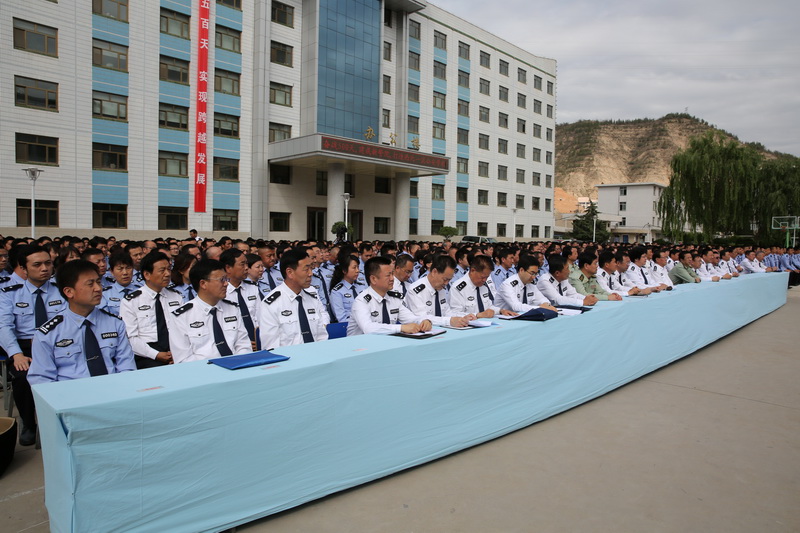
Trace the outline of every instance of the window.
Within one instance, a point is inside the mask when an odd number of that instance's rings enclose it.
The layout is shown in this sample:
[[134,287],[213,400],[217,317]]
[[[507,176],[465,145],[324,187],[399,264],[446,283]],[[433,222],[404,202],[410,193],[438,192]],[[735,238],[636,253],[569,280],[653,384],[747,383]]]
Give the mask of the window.
[[533,161],[540,162],[541,162],[541,149],[537,148],[533,148],[532,151],[532,157]]
[[481,177],[488,177],[489,175],[489,162],[479,161],[478,168],[478,175]]
[[497,173],[498,175],[498,180],[507,181],[508,177],[508,167],[503,165],[498,165]]
[[220,113],[214,113],[214,134],[227,137],[239,138],[239,117]]
[[420,54],[415,52],[409,51],[409,69],[417,71],[421,70],[420,69]]
[[527,83],[527,71],[521,68],[518,68],[518,74],[517,72],[518,82],[525,84]]
[[552,200],[548,198],[546,198],[545,201],[545,211],[551,211]]
[[160,56],[160,80],[189,85],[189,62],[175,58],[164,56]]
[[386,194],[391,194],[391,178],[378,176],[375,176],[375,193]]
[[508,76],[509,74],[509,64],[508,62],[503,60],[499,60],[499,71],[501,75]]
[[468,158],[457,157],[457,173],[464,173],[464,174],[468,173],[469,162]]
[[417,235],[418,233],[418,219],[416,218],[409,218],[409,234],[412,235]]
[[374,217],[374,234],[389,234],[390,230],[390,217]]
[[479,91],[481,94],[490,95],[490,83],[488,80],[481,78],[479,84]]
[[410,181],[410,197],[415,198],[419,197],[418,196],[418,181]]
[[241,53],[241,31],[236,30],[216,24],[215,31],[216,47],[221,49],[230,51],[236,53]]
[[461,128],[458,128],[457,133],[457,143],[463,145],[469,145],[469,130]]
[[[35,218],[36,226],[43,227],[58,227],[59,209],[59,201],[39,200],[37,198],[35,206]],[[16,199],[17,213],[17,226],[27,227],[31,225],[31,199]]]
[[549,118],[553,118],[554,109],[553,106],[548,104],[546,108],[546,116]]
[[273,0],[272,4],[271,17],[272,22],[275,22],[290,27],[294,27],[294,7]]
[[445,94],[439,92],[433,91],[433,107],[440,109],[445,109]]
[[118,95],[97,91],[93,91],[92,104],[92,112],[94,117],[127,121],[127,96]]
[[53,165],[58,165],[58,138],[20,133],[16,133],[16,163],[37,163]]
[[420,22],[413,20],[409,20],[409,37],[420,40],[421,35],[421,26]]
[[523,119],[518,118],[517,121],[517,131],[520,133],[526,133],[526,121]]
[[539,238],[540,234],[540,226],[538,225],[532,225],[531,228],[531,238]]
[[488,205],[488,190],[484,190],[480,189],[478,191],[478,204],[481,205]]
[[98,14],[121,21],[126,22],[128,21],[128,0],[93,0],[92,4],[93,10],[92,8],[93,13]]
[[619,226],[626,226],[626,217],[622,217],[622,219],[619,224]]
[[508,141],[504,139],[498,139],[498,152],[502,154],[507,154],[508,152]]
[[392,10],[388,9],[384,9],[384,24],[385,26],[390,28],[392,27],[392,23],[393,15]]
[[626,196],[627,194],[627,187],[625,186],[621,186],[619,189],[619,196]]
[[456,195],[457,202],[462,203],[467,203],[468,201],[468,188],[462,187],[457,187],[457,197]]
[[350,199],[355,198],[356,194],[355,185],[355,174],[345,174],[344,192],[350,194]]
[[524,184],[525,182],[525,170],[523,169],[517,169],[516,172],[516,182],[519,183]]
[[184,207],[174,207],[158,206],[158,230],[184,230],[188,229],[188,209]]
[[504,223],[498,223],[497,226],[497,236],[500,237],[505,237],[506,235],[506,224]]
[[282,84],[275,82],[270,82],[270,103],[291,107],[292,107],[292,86]]
[[433,138],[438,139],[445,140],[445,124],[437,122],[433,122]]
[[291,67],[293,66],[293,47],[276,41],[271,41],[271,62]]
[[190,38],[190,17],[187,15],[163,8],[161,8],[160,19],[160,29],[161,33],[172,35],[179,38],[188,39]]
[[545,155],[545,163],[551,165],[553,164],[553,156],[552,152],[548,151],[547,151]]
[[457,221],[456,224],[456,228],[458,232],[457,234],[460,235],[466,235],[467,231],[467,222],[465,221]]
[[458,73],[458,85],[465,88],[469,88],[469,73],[465,72],[466,71],[459,70]]
[[128,71],[127,61],[128,57],[128,47],[93,38],[92,50],[92,54],[93,65],[126,72]]
[[552,81],[548,81],[547,84],[547,94],[552,95],[554,94],[554,84]]
[[101,228],[122,229],[127,228],[127,205],[121,204],[93,203],[92,208],[93,228]]
[[239,181],[239,160],[219,157],[214,157],[213,162],[213,180],[232,181]]
[[480,65],[483,67],[490,68],[490,54],[486,52],[482,51],[480,53]]
[[382,109],[382,127],[385,128],[390,128],[391,124],[391,117],[390,110],[386,109]]
[[291,185],[291,167],[283,165],[271,164],[269,167],[270,179],[270,183],[277,184],[282,184]]
[[551,128],[547,128],[546,131],[546,140],[552,142],[553,140],[553,129]]
[[545,187],[547,188],[551,188],[552,186],[552,175],[546,175],[545,180]]
[[49,110],[58,110],[58,84],[56,83],[19,76],[15,76],[15,105],[31,107]]
[[384,94],[391,94],[391,77],[387,75],[383,75],[383,79],[382,88]]
[[419,102],[419,92],[420,86],[415,84],[409,83],[408,86],[408,100],[414,102]]
[[488,223],[486,222],[478,222],[477,225],[477,230],[478,236],[487,236],[488,232]]
[[522,108],[526,108],[526,95],[522,94],[523,93],[518,93],[517,102],[518,107]]
[[274,142],[282,140],[291,138],[291,125],[282,124],[269,122],[269,142]]
[[626,202],[619,202],[619,211],[622,212],[626,211],[627,206]]
[[509,92],[507,87],[499,86],[499,98],[501,101],[508,102],[509,100]]
[[458,56],[463,59],[468,60],[470,59],[470,46],[467,44],[463,42],[459,41]]
[[221,93],[235,95],[240,95],[240,73],[223,70],[216,68],[214,76],[214,90]]
[[213,231],[238,231],[238,210],[233,210],[213,209],[212,220]]
[[508,115],[504,113],[500,112],[499,114],[498,112],[498,126],[502,128],[508,128]]
[[392,46],[390,42],[385,41],[383,45],[383,59],[387,61],[391,61],[392,59]]
[[446,65],[443,63],[434,60],[433,65],[434,66],[433,73],[434,77],[439,79],[446,80]]
[[487,122],[487,124],[490,120],[489,116],[490,112],[489,108],[481,106],[479,108],[479,120],[483,122]]
[[532,175],[532,185],[535,186],[541,186],[541,174],[538,172],[533,172]]
[[519,224],[515,226],[515,238],[522,238],[524,235],[524,226]]
[[541,125],[537,124],[534,123],[533,130],[533,136],[537,138],[541,138],[541,133],[542,129]]
[[462,116],[469,117],[469,102],[464,100],[463,100],[458,99],[458,114]]
[[183,153],[170,152],[164,151],[159,151],[158,158],[159,175],[169,176],[188,177],[188,155]]
[[55,28],[14,18],[13,21],[13,36],[14,48],[24,50],[35,52],[50,56],[57,57],[58,53],[58,30]]
[[162,127],[172,128],[184,130],[188,130],[188,116],[189,108],[170,104],[160,103],[159,106],[159,125]]
[[241,10],[241,0],[217,0],[217,3],[223,5],[236,9]]
[[532,197],[531,209],[536,211],[540,210],[540,197],[534,197],[536,196]]
[[434,30],[434,47],[439,49],[446,50],[447,48],[447,37],[444,33]]
[[538,100],[534,99],[533,111],[538,114],[542,114],[542,102]]
[[549,226],[545,226],[544,234],[544,238],[550,238],[551,236],[551,227]]
[[327,196],[328,186],[328,173],[324,171],[316,171],[315,192],[316,195]]
[[419,118],[414,116],[408,115],[408,132],[410,133],[419,134]]
[[[524,195],[518,195],[520,194],[516,195],[516,200],[515,207],[518,209],[524,209],[525,197]],[[517,236],[521,236],[523,235],[519,235]]]
[[123,171],[127,170],[127,146],[114,145],[102,143],[93,143],[93,153],[92,168],[100,170],[110,170]]
[[445,186],[441,184],[431,184],[431,196],[432,200],[444,200],[445,196]]
[[542,88],[542,81],[543,81],[541,77],[537,75],[534,75],[534,89],[540,90],[541,92]]
[[489,136],[485,134],[479,134],[479,148],[482,149],[488,150],[489,148]]
[[444,220],[431,220],[431,234],[434,235],[438,235],[439,232],[444,225]]

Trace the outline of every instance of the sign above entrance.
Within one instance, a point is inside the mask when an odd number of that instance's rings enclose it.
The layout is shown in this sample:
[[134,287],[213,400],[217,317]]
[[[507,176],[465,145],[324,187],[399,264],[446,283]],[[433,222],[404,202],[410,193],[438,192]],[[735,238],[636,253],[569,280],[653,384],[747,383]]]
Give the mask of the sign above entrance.
[[444,173],[449,172],[449,158],[431,154],[423,154],[401,149],[391,148],[386,146],[337,138],[322,136],[321,150],[379,159],[385,161],[430,167],[440,169]]

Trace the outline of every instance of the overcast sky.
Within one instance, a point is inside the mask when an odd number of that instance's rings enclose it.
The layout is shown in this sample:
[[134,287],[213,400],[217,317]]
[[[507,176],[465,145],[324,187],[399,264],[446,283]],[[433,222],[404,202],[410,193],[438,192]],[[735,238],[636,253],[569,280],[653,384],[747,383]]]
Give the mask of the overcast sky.
[[742,141],[763,143],[767,148],[800,156],[800,3],[788,0],[671,0],[540,1],[536,0],[433,0],[434,4],[503,38],[532,53],[557,60],[557,123],[573,122],[582,119],[615,119],[658,118],[668,113],[685,111],[737,136]]

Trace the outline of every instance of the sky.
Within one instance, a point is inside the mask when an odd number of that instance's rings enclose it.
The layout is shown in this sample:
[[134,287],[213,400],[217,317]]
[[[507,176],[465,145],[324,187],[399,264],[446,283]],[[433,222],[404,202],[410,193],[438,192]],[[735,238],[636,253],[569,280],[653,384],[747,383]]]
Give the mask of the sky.
[[436,0],[432,3],[536,55],[557,60],[557,123],[569,123],[584,119],[617,119],[658,118],[670,113],[688,113],[729,132],[746,142],[760,142],[768,149],[800,156],[800,3],[788,0],[693,0],[607,0],[603,1],[559,0]]

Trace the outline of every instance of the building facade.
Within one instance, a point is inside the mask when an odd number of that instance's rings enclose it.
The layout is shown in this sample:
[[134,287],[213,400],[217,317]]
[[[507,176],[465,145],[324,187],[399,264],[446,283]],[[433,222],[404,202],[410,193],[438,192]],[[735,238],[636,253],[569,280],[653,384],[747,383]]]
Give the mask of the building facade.
[[0,40],[0,122],[0,234],[30,234],[31,184],[24,169],[34,167],[42,171],[35,186],[37,234],[94,234],[127,237],[179,235],[194,227],[203,235],[253,236],[274,239],[332,238],[331,225],[348,217],[355,238],[376,239],[432,238],[442,226],[456,226],[460,233],[502,238],[548,238],[552,237],[556,61],[535,56],[429,3],[413,0],[296,0],[253,2],[245,0],[78,0],[74,1],[16,0],[0,3],[0,34],[14,37]]
[[610,224],[611,242],[638,243],[652,242],[663,237],[660,219],[657,208],[660,197],[665,186],[657,183],[626,183],[620,184],[596,185],[598,192],[598,199],[597,206],[601,219],[614,219]]

